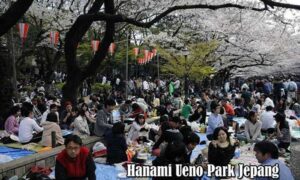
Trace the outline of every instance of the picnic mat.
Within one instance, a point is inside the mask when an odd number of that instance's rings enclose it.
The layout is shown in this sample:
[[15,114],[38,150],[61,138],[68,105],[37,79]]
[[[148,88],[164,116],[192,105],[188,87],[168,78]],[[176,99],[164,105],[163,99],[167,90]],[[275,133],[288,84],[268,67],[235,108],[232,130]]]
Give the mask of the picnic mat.
[[0,143],[0,146],[12,148],[18,149],[22,149],[36,152],[42,152],[52,149],[48,147],[45,147],[41,145],[35,143],[31,143],[24,145],[20,143],[12,143],[6,144]]
[[[12,160],[18,159],[26,156],[34,154],[35,152],[27,150],[22,149],[18,149],[6,147],[4,146],[0,146],[0,155],[3,155],[0,157],[4,158],[8,157]],[[1,159],[0,162],[1,164]],[[6,162],[8,162],[7,160]]]

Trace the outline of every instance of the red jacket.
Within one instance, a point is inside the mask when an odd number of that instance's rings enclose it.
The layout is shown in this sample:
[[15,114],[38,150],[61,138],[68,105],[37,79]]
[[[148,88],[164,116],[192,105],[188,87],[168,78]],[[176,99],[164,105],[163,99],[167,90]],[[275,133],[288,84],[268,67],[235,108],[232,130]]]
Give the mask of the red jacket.
[[66,149],[59,153],[56,159],[55,174],[56,179],[85,179],[86,177],[90,180],[92,180],[96,179],[95,174],[95,164],[89,153],[89,150],[85,147],[81,147],[79,155],[75,158],[70,158],[66,151]]

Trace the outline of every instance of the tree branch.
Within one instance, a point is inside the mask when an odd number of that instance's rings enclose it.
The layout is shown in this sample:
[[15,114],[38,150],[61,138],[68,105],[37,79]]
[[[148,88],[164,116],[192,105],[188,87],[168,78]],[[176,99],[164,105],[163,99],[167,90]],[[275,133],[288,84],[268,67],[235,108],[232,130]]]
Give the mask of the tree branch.
[[264,4],[270,6],[271,8],[278,7],[290,9],[300,10],[300,5],[291,4],[287,3],[275,2],[271,0],[261,0]]
[[18,1],[11,5],[11,6],[4,14],[0,16],[0,37],[6,33],[12,26],[16,24],[18,20],[22,17],[32,4],[33,0],[18,0]]
[[[76,58],[77,46],[79,42],[90,27],[93,22],[92,20],[87,20],[81,17],[87,16],[86,15],[82,15],[77,18],[75,22],[67,33],[66,35],[65,42],[65,52],[67,68],[68,74],[74,74],[74,72],[76,72],[80,75],[81,71],[77,63]],[[103,4],[105,0],[96,0],[93,4],[87,15],[90,14],[97,13]]]

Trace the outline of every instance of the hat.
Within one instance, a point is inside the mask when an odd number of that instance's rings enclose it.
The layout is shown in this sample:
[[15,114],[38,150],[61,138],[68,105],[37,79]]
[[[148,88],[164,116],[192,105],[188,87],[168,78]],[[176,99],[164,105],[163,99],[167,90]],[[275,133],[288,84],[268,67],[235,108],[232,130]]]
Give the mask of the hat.
[[107,155],[107,150],[103,143],[99,142],[97,142],[93,147],[93,156],[96,157],[101,157]]
[[286,118],[285,114],[281,113],[278,112],[275,116],[274,114],[274,118],[277,119],[285,119]]

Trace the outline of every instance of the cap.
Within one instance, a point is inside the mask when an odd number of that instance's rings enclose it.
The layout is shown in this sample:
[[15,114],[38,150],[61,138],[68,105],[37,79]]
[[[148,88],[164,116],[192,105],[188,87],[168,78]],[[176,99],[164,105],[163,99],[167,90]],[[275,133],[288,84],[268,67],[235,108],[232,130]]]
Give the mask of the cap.
[[106,155],[107,154],[107,150],[103,143],[99,142],[97,142],[93,147],[93,156],[96,157],[101,157]]

